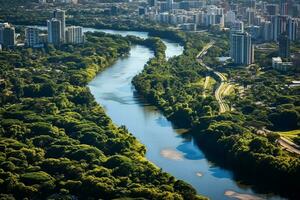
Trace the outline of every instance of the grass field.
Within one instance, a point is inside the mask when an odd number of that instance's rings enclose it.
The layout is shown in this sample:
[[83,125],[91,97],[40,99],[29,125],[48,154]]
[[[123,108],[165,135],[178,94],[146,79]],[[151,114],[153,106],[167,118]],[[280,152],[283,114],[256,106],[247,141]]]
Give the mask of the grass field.
[[299,133],[300,135],[300,130],[293,130],[291,131],[277,132],[280,136],[284,137],[291,140],[297,136]]

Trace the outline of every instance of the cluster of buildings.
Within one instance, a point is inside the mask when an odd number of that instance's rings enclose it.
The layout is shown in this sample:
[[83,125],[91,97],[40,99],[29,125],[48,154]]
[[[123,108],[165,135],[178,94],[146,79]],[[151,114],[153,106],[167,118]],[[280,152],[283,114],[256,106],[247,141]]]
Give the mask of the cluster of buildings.
[[[256,34],[250,34],[254,37],[266,40],[277,40],[278,37],[282,32],[289,31],[289,37],[292,39],[296,39],[298,33],[299,36],[299,26],[298,26],[300,14],[300,3],[295,0],[280,0],[280,4],[270,4],[263,1],[249,0],[247,4],[243,3],[229,4],[228,1],[214,0],[208,4],[206,0],[184,0],[179,2],[175,2],[172,0],[163,1],[153,0],[149,0],[147,7],[139,7],[139,14],[148,20],[180,26],[187,23],[195,25],[189,27],[202,27],[217,26],[230,28],[231,24],[237,21],[242,21],[249,30]],[[268,33],[272,32],[272,34],[265,34]]]
[[70,3],[75,4],[79,3],[78,2],[78,0],[39,0],[39,3],[45,3],[43,4],[48,3],[57,3],[68,4],[72,4]]
[[272,67],[277,70],[282,71],[288,71],[294,68],[294,66],[292,62],[286,62],[282,61],[281,57],[273,57],[272,60]]
[[184,30],[195,31],[199,28],[201,29],[213,26],[221,27],[221,29],[230,31],[230,55],[236,65],[248,65],[254,62],[254,52],[253,43],[275,42],[279,44],[279,50],[278,55],[282,58],[289,58],[290,43],[300,39],[300,2],[295,0],[281,0],[276,3],[269,3],[266,1],[250,0],[246,2],[236,3],[229,3],[228,1],[216,0],[206,1],[208,0],[195,0],[175,2],[172,0],[163,1],[149,0],[147,7],[139,7],[139,15],[148,20],[160,23],[171,24],[176,26]]
[[79,44],[84,42],[84,39],[83,28],[79,26],[72,26],[66,27],[65,16],[65,11],[57,9],[53,13],[53,18],[49,20],[47,20],[48,36],[48,43],[56,45],[60,45],[65,43],[72,44]]
[[61,10],[55,10],[53,14],[53,18],[49,20],[47,20],[48,36],[48,43],[55,44],[53,45],[58,45],[66,43],[73,44],[79,44],[84,42],[84,36],[82,27],[78,26],[74,26],[66,27],[65,18],[65,11]]
[[[52,44],[58,46],[64,44],[80,44],[84,42],[84,37],[83,28],[79,26],[72,26],[66,27],[65,18],[65,11],[57,9],[53,13],[53,18],[47,21],[47,33],[43,32],[39,27],[27,27],[25,30],[25,45],[29,47],[33,47],[35,48],[44,46],[44,44]],[[9,48],[13,47],[17,44],[16,39],[15,27],[8,23],[0,23],[0,45],[4,47]]]

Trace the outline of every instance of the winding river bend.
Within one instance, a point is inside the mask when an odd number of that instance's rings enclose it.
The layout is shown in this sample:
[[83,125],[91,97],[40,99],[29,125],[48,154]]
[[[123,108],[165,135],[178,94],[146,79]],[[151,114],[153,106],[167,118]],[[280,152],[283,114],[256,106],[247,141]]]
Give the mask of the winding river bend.
[[[138,46],[133,46],[128,57],[121,58],[114,64],[96,76],[94,80],[89,83],[89,87],[97,102],[105,108],[106,112],[117,125],[125,125],[131,133],[137,137],[147,148],[146,158],[165,171],[175,176],[176,178],[184,180],[192,185],[200,193],[214,199],[232,199],[233,196],[245,199],[282,199],[278,196],[257,194],[250,186],[240,185],[233,178],[233,174],[229,171],[216,166],[208,161],[203,153],[194,142],[192,138],[181,137],[181,134],[186,130],[181,130],[174,128],[170,122],[154,107],[146,104],[142,99],[137,96],[131,82],[132,78],[141,71],[148,60],[155,55],[147,47]],[[163,40],[167,47],[166,54],[168,58],[179,55],[183,52],[183,47],[175,43],[165,40]],[[144,38],[147,38],[147,33],[143,32],[106,30],[101,30],[107,33],[126,35],[133,35]],[[94,29],[86,29],[90,31],[97,31]]]
[[[97,102],[103,106],[108,116],[118,125],[125,125],[132,134],[147,147],[146,158],[170,174],[189,183],[200,193],[212,199],[232,199],[232,198],[245,200],[276,199],[283,199],[278,196],[271,194],[259,194],[250,186],[242,185],[235,181],[232,173],[228,170],[224,169],[209,162],[203,153],[194,142],[192,138],[182,136],[185,130],[176,129],[172,125],[155,107],[148,105],[137,95],[131,82],[132,78],[141,71],[148,60],[154,56],[153,52],[144,46],[136,45],[131,48],[130,55],[121,58],[113,65],[97,75],[88,85]],[[103,29],[84,28],[84,32],[91,31],[91,32],[100,31],[112,34],[132,35],[144,38],[148,38],[148,33],[144,32],[107,30]],[[175,43],[163,39],[163,41],[167,47],[166,54],[168,58],[179,55],[183,52],[183,47]],[[46,27],[40,27],[42,30]]]

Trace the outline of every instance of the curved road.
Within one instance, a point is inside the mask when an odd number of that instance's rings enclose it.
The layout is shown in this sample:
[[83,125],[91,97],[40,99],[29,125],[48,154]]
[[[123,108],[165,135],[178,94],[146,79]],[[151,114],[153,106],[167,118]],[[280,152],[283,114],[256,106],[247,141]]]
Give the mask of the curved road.
[[300,153],[299,146],[283,137],[281,137],[277,140],[278,142],[283,148],[292,153],[294,153],[300,155]]
[[[215,93],[215,97],[218,102],[219,106],[219,113],[223,113],[231,110],[229,105],[224,101],[223,97],[227,90],[231,87],[233,87],[233,85],[229,84],[225,75],[219,72],[215,71],[211,68],[206,65],[202,60],[202,58],[207,52],[207,50],[213,46],[214,42],[213,41],[209,43],[199,52],[197,56],[197,60],[199,61],[201,65],[205,66],[209,71],[213,71],[214,75],[215,74],[220,78],[221,82],[219,86],[216,90]],[[277,141],[284,149],[292,153],[294,153],[300,155],[300,148],[299,146],[283,137],[280,137]],[[272,131],[266,130],[263,130],[267,133]],[[205,83],[204,89],[207,87]],[[203,95],[205,98],[205,91]]]
[[[219,86],[216,90],[215,93],[215,97],[218,102],[219,106],[219,113],[223,113],[227,111],[230,111],[230,106],[224,101],[223,96],[225,90],[226,92],[227,87],[231,87],[232,86],[228,83],[227,82],[227,77],[223,74],[219,72],[215,71],[211,68],[206,65],[202,60],[202,57],[206,54],[208,49],[212,47],[214,43],[214,41],[213,41],[209,43],[198,53],[197,58],[197,59],[200,63],[202,65],[208,69],[208,70],[213,72],[215,74],[220,78],[221,82]],[[205,98],[205,93],[203,95]],[[204,88],[205,89],[206,89],[205,85]]]

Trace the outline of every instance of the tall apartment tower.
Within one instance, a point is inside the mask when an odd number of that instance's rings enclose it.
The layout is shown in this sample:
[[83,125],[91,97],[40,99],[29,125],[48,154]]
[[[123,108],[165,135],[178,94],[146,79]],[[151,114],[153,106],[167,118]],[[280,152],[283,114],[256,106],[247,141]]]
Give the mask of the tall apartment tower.
[[0,44],[3,44],[3,31],[5,24],[6,23],[0,23]]
[[277,41],[279,36],[287,31],[288,16],[287,16],[276,15],[271,17],[272,29],[271,33],[272,37],[272,40]]
[[61,34],[62,42],[65,42],[65,29],[66,25],[65,20],[65,12],[64,10],[56,9],[53,14],[53,17],[61,22]]
[[237,20],[235,21],[232,23],[231,22],[230,31],[231,33],[242,32],[244,32],[244,25],[243,21]]
[[230,50],[231,56],[234,61],[235,64],[244,65],[248,65],[253,63],[254,61],[254,51],[251,39],[251,35],[245,32],[235,32],[237,33],[232,33],[231,38],[230,46]]
[[61,30],[61,21],[54,18],[52,19],[47,21],[48,33],[48,42],[55,45],[60,45],[62,41]]
[[270,21],[266,21],[262,23],[262,33],[261,33],[262,35],[262,39],[265,41],[271,41],[272,39],[272,35],[270,34],[272,31],[272,25]]
[[254,24],[255,14],[255,10],[251,8],[248,8],[246,11],[247,18],[248,24],[249,25],[253,25]]
[[7,47],[11,47],[15,45],[16,43],[15,28],[11,25],[7,23],[4,23],[0,28],[0,41],[2,45],[3,43],[3,46]]
[[173,0],[167,0],[167,4],[168,10],[172,10],[173,8],[173,2],[174,4]]
[[236,21],[236,17],[235,12],[234,12],[230,10],[226,13],[225,18],[225,23],[234,23],[232,22]]
[[288,15],[288,4],[286,0],[280,0],[280,15]]
[[279,38],[279,56],[283,58],[288,58],[290,55],[290,41],[287,35],[288,34],[282,34]]
[[39,29],[37,28],[29,27],[31,28],[26,28],[25,31],[25,42],[26,46],[33,47],[39,44]]
[[149,6],[154,7],[156,7],[158,5],[158,1],[156,0],[148,0],[148,2]]
[[266,11],[268,15],[278,15],[278,13],[279,9],[278,4],[267,4],[266,7]]
[[72,44],[79,44],[85,42],[83,41],[84,39],[82,27],[76,26],[71,26],[67,28],[66,35],[66,42]]
[[250,0],[249,5],[250,8],[255,9],[256,9],[256,0]]
[[298,19],[294,18],[289,18],[288,20],[287,27],[287,31],[289,40],[294,41],[298,39],[297,37],[298,25],[299,27],[298,23],[299,23]]

